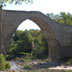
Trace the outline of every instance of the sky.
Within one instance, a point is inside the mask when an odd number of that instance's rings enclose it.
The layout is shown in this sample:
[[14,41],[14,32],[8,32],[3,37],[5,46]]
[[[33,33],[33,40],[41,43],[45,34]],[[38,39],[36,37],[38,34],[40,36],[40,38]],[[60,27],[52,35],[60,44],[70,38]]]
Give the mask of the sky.
[[[7,6],[6,6],[2,9],[11,10],[15,10],[28,11],[39,11],[45,14],[47,13],[51,13],[58,14],[61,12],[68,12],[72,14],[72,0],[33,0],[33,3],[32,4],[28,3],[30,4],[22,3],[21,5],[7,4]],[[31,29],[40,29],[35,23],[29,20],[25,20],[27,21],[23,21],[18,28],[19,30],[23,30],[28,29],[28,30]]]

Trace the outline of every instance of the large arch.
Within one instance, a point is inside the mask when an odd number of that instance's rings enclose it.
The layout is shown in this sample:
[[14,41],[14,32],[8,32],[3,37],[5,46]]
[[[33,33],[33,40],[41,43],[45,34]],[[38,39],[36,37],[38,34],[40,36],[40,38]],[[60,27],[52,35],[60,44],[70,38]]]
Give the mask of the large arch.
[[61,56],[59,45],[59,43],[56,37],[55,28],[56,28],[55,25],[57,23],[54,22],[49,18],[42,13],[41,12],[33,11],[28,12],[26,11],[4,11],[3,9],[1,17],[2,26],[2,30],[3,34],[2,32],[3,43],[5,47],[6,48],[7,48],[11,38],[13,34],[16,30],[20,24],[22,22],[26,20],[27,19],[29,19],[37,24],[41,29],[45,35],[46,39],[48,40],[49,50],[49,61],[54,62],[52,61],[56,62],[54,61],[59,61]]

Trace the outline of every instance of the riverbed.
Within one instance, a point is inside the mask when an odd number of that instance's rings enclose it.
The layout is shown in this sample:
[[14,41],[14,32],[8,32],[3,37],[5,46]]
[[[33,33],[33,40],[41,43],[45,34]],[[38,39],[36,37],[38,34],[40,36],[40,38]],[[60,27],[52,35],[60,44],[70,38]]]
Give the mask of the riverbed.
[[[37,63],[36,61],[35,62],[33,61],[33,63],[31,64],[34,67],[34,69],[42,69],[43,68],[44,69],[44,68],[47,68],[47,69],[52,69],[52,70],[72,70],[72,66],[67,66],[62,64],[54,64],[54,63],[52,64],[52,63],[43,63],[41,64],[41,63]],[[9,61],[10,64],[11,64],[11,70],[20,70],[23,69],[23,66],[21,66],[22,63],[21,62],[16,62],[16,61]],[[36,66],[34,67],[34,66]],[[37,67],[35,68],[35,67]]]

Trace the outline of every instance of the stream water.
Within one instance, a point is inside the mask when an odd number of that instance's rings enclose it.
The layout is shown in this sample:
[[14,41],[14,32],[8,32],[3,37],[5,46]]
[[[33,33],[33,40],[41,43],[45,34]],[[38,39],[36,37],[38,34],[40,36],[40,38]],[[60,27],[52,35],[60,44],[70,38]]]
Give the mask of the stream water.
[[11,64],[11,70],[18,70],[22,69],[21,65],[19,65],[15,62],[13,61],[8,62]]

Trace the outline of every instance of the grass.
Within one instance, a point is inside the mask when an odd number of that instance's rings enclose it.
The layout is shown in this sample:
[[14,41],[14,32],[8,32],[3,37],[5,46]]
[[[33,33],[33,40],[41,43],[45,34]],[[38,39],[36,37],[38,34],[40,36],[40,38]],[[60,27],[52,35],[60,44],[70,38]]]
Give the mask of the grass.
[[32,68],[32,66],[30,65],[24,65],[24,69],[26,69],[31,70]]
[[33,53],[29,53],[21,52],[18,54],[27,55],[31,55]]
[[30,61],[32,60],[30,59],[22,59],[21,62]]

